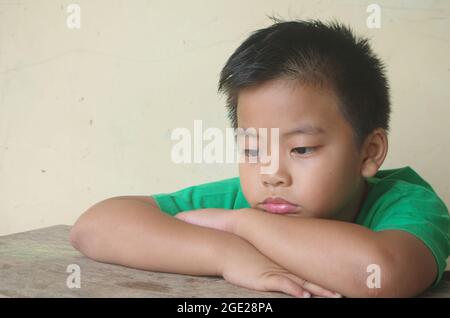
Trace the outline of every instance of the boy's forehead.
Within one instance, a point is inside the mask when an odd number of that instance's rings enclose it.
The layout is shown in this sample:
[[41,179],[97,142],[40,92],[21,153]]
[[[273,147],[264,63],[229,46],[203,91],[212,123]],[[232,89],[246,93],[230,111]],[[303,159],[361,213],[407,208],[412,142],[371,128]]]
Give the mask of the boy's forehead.
[[244,90],[239,93],[238,100],[237,118],[239,127],[262,127],[267,128],[276,127],[280,129],[280,134],[298,133],[308,135],[319,135],[324,133],[332,127],[337,122],[343,119],[338,108],[338,101],[334,91],[310,86],[299,85],[295,86],[280,82],[273,81],[265,84],[258,87]]

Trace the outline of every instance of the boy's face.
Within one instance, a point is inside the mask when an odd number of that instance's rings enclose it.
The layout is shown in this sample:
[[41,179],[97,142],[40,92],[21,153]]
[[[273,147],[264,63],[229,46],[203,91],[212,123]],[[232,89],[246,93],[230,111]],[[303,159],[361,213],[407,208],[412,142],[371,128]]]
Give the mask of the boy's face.
[[[247,157],[246,162],[238,164],[243,192],[251,207],[272,212],[261,204],[267,198],[279,197],[296,205],[289,215],[305,217],[313,217],[353,221],[357,215],[366,190],[366,183],[361,174],[361,159],[354,143],[352,128],[339,111],[337,97],[332,89],[301,85],[285,79],[275,79],[259,86],[240,90],[238,98],[238,126],[244,128],[267,128],[268,155],[271,155],[270,128],[279,128],[279,161],[277,171],[271,174],[261,174],[261,163],[249,163]],[[316,127],[322,130],[309,133],[288,133],[307,125]],[[245,149],[255,149],[247,145]]]

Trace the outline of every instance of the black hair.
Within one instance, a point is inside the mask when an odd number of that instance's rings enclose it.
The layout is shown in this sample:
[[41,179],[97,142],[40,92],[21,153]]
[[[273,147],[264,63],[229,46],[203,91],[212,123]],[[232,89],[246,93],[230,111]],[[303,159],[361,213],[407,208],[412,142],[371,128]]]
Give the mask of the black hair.
[[221,71],[218,90],[227,96],[226,105],[233,129],[237,127],[237,98],[240,90],[247,87],[259,85],[269,80],[280,78],[296,79],[305,84],[322,85],[331,85],[340,101],[339,106],[342,115],[353,128],[355,144],[359,150],[366,137],[375,129],[380,127],[388,132],[390,111],[389,85],[386,78],[384,63],[372,52],[367,39],[355,36],[350,28],[336,21],[326,23],[316,20],[306,20],[283,21],[269,16],[275,23],[268,27],[254,31],[235,51],[229,58]]

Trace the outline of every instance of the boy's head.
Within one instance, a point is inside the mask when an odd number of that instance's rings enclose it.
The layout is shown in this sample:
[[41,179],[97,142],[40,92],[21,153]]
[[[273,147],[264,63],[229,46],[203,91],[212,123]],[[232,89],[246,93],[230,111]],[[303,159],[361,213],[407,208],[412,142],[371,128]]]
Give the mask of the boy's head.
[[[275,206],[261,204],[267,197],[280,197],[295,204],[295,208],[278,206],[281,211],[290,211],[299,216],[320,217],[354,221],[367,191],[365,177],[373,176],[384,161],[387,151],[387,135],[390,111],[389,90],[382,63],[372,52],[366,40],[354,36],[350,29],[336,22],[327,24],[317,21],[297,21],[285,22],[277,21],[272,26],[255,32],[237,48],[228,60],[221,73],[219,91],[226,93],[228,114],[234,128],[279,128],[279,168],[274,174],[260,174],[259,163],[241,163],[239,168],[243,192],[252,207],[269,210]],[[256,148],[245,151],[247,156],[255,155]],[[290,133],[301,128],[304,133]]]

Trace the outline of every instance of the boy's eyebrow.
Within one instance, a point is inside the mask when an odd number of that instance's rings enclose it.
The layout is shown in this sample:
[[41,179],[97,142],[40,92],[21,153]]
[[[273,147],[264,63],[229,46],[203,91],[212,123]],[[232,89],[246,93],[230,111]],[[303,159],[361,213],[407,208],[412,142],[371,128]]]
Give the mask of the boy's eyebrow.
[[317,135],[325,133],[324,129],[318,126],[313,125],[309,124],[305,124],[298,127],[292,131],[284,133],[283,136],[287,136],[297,134]]
[[[304,124],[291,131],[287,132],[286,132],[281,136],[286,136],[298,134],[315,135],[317,135],[325,133],[324,129],[318,126],[313,125],[309,124]],[[252,130],[247,131],[248,128],[242,127],[241,128],[245,131],[244,135],[255,136],[256,136],[252,131]],[[257,129],[253,129],[257,131],[259,130]]]

